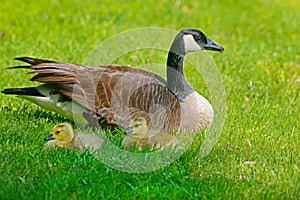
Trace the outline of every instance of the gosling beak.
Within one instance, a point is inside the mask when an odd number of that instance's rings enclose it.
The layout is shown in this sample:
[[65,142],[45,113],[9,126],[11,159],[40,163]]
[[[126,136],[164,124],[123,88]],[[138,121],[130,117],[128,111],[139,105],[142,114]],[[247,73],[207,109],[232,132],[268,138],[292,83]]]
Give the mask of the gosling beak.
[[44,138],[44,141],[54,140],[55,138],[54,139],[53,134],[50,134],[48,137]]
[[128,127],[124,132],[124,134],[129,134],[133,132],[133,131],[132,127]]
[[222,52],[224,51],[224,48],[223,47],[216,44],[211,40],[207,38],[207,43],[204,47],[205,50],[217,51]]

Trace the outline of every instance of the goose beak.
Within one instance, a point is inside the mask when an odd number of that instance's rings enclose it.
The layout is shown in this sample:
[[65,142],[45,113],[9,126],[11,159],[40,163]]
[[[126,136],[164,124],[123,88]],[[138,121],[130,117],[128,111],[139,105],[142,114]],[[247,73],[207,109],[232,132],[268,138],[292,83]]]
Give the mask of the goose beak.
[[129,134],[133,132],[133,129],[130,127],[128,127],[124,132],[124,134]]
[[224,50],[224,48],[223,47],[216,44],[214,42],[207,38],[207,43],[208,44],[204,45],[204,49],[207,50],[216,51],[223,52]]
[[48,137],[44,138],[44,141],[54,140],[55,138],[54,139],[53,134],[50,134]]

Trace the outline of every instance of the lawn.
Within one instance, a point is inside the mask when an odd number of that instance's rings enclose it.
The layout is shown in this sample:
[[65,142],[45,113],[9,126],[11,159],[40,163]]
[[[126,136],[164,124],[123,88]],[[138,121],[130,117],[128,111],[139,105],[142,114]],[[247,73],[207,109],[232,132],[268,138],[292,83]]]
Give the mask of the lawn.
[[[170,165],[152,172],[142,173],[130,173],[117,170],[102,163],[89,153],[60,149],[45,151],[43,138],[47,136],[54,125],[67,120],[61,116],[43,109],[25,100],[11,96],[0,94],[1,109],[0,122],[0,199],[172,199],[176,198],[189,199],[300,199],[300,73],[300,3],[296,1],[272,0],[250,1],[159,1],[129,1],[125,3],[117,1],[55,1],[22,1],[13,0],[0,2],[0,89],[39,85],[29,81],[31,75],[26,74],[26,70],[7,70],[6,68],[20,63],[12,59],[18,56],[30,56],[73,63],[82,64],[94,48],[102,42],[121,32],[144,27],[160,27],[178,31],[184,28],[196,28],[202,30],[213,40],[225,48],[223,53],[208,52],[208,56],[215,64],[225,89],[226,99],[226,116],[222,133],[212,151],[203,158],[199,157],[200,147],[204,139],[205,131],[200,133],[186,152]],[[151,63],[165,64],[166,58],[166,51],[141,50],[131,52],[113,61],[119,64],[141,66]],[[196,89],[210,100],[214,98],[202,78],[196,77],[187,62],[185,72],[187,78]],[[107,134],[114,143],[118,144],[122,135],[120,130],[115,135]],[[197,52],[191,56],[202,55]],[[171,34],[170,41],[175,36]]]

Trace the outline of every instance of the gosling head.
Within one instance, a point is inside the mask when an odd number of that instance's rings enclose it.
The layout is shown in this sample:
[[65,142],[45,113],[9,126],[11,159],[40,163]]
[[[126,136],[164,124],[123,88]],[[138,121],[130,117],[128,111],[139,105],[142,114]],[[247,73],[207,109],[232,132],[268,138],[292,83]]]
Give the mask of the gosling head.
[[71,125],[67,123],[61,123],[57,125],[53,128],[53,129],[50,135],[43,140],[47,141],[52,140],[56,140],[58,143],[63,144],[67,144],[71,142],[74,136],[73,129]]
[[224,48],[223,47],[218,45],[208,38],[207,37],[204,33],[199,30],[195,29],[185,29],[180,32],[179,32],[174,41],[171,47],[171,52],[178,54],[185,54],[189,52],[204,50],[208,50],[215,51],[223,52]]
[[142,117],[139,117],[132,120],[131,121],[128,128],[124,131],[124,133],[134,137],[141,138],[145,137],[145,136],[147,133],[147,123],[146,119]]

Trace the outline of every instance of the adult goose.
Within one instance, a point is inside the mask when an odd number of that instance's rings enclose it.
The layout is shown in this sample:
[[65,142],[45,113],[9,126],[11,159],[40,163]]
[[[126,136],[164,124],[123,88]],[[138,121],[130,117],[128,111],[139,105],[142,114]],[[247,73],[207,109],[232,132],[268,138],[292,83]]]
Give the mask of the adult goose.
[[200,31],[195,29],[184,29],[177,34],[169,50],[167,62],[167,81],[155,74],[141,69],[125,66],[100,66],[94,67],[77,65],[27,57],[20,57],[14,59],[31,64],[26,66],[16,66],[10,68],[28,68],[32,70],[28,74],[36,74],[29,80],[44,83],[37,87],[4,89],[1,93],[18,95],[45,108],[56,112],[71,120],[82,125],[116,125],[124,127],[128,127],[130,120],[139,117],[147,118],[148,128],[170,132],[175,131],[187,132],[188,131],[197,131],[206,127],[212,123],[214,115],[213,109],[210,103],[190,86],[184,77],[183,68],[184,56],[190,52],[204,50],[209,50],[222,52],[224,49],[206,37],[206,35]]

